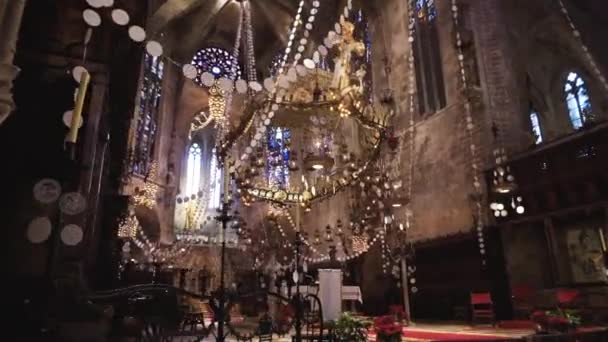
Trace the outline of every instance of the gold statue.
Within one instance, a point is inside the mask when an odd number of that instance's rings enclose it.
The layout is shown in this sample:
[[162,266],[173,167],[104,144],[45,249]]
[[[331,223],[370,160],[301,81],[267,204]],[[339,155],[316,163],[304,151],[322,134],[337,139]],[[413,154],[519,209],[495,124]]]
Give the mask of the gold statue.
[[342,25],[342,36],[337,45],[338,55],[335,59],[334,78],[333,76],[332,87],[341,91],[350,86],[352,70],[352,56],[354,52],[358,56],[363,56],[365,53],[365,47],[364,43],[355,40],[353,36],[354,32],[354,25],[350,22],[344,21]]

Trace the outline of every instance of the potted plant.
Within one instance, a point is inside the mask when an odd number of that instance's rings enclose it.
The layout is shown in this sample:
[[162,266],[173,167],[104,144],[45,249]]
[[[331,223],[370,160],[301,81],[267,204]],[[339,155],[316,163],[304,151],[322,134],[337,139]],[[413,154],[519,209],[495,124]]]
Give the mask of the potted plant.
[[333,333],[336,341],[353,342],[365,342],[367,338],[367,330],[370,323],[363,319],[354,316],[349,313],[344,313],[340,318],[333,323]]
[[400,342],[402,337],[402,325],[394,321],[394,316],[382,316],[374,319],[374,327],[377,334],[377,341],[382,342]]

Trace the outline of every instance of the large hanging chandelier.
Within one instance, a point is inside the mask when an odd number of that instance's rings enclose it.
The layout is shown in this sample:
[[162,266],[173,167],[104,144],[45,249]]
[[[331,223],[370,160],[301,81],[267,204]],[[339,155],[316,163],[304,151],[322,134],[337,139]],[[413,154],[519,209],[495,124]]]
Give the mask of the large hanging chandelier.
[[[365,96],[363,78],[365,69],[363,65],[355,71],[353,59],[363,54],[365,46],[353,37],[354,25],[344,20],[341,24],[342,36],[334,37],[336,47],[339,52],[334,70],[320,68],[312,61],[290,68],[286,75],[277,76],[278,91],[275,98],[268,99],[263,108],[271,111],[271,114],[258,113],[269,127],[253,134],[254,139],[246,151],[250,155],[237,171],[237,183],[246,204],[257,200],[299,204],[307,208],[312,201],[334,195],[341,190],[356,183],[357,179],[366,172],[375,159],[391,113],[376,109]],[[273,165],[273,152],[266,148],[263,137],[272,140],[268,132],[274,132],[279,128],[290,133],[291,145],[297,145],[300,149],[289,148],[291,157]],[[363,148],[357,153],[348,150],[348,145],[341,141],[339,132],[343,125],[351,125],[363,132]],[[280,186],[269,180],[277,167],[287,171],[303,170],[302,176],[290,177],[291,181]],[[315,52],[313,60],[321,60],[322,53]],[[253,171],[265,168],[267,172]]]

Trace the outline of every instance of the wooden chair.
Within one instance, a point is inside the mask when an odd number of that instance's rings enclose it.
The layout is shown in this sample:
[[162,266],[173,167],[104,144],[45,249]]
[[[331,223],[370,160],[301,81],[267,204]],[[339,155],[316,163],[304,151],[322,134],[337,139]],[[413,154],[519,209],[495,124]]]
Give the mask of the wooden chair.
[[201,308],[203,315],[204,326],[208,326],[212,324],[214,320],[214,315],[213,311],[211,307],[208,303],[202,303]]
[[268,314],[265,314],[259,319],[258,323],[258,327],[256,333],[259,337],[259,342],[265,342],[272,341],[273,333],[273,323],[272,319]]
[[241,313],[240,306],[237,304],[232,307],[229,314],[230,314],[231,322],[234,323],[242,323],[244,320],[244,318],[242,314]]
[[480,319],[488,320],[494,327],[495,322],[495,318],[493,304],[490,293],[486,292],[482,293],[471,293],[471,303],[472,323],[475,324]]

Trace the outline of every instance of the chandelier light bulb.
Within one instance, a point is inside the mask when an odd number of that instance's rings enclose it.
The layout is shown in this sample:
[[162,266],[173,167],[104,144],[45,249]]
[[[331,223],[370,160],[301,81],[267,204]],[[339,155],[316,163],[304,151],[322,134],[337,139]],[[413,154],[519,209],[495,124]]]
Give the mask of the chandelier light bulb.
[[520,207],[519,205],[516,209],[516,212],[519,214],[523,214],[525,212],[525,208],[524,207],[520,205]]

